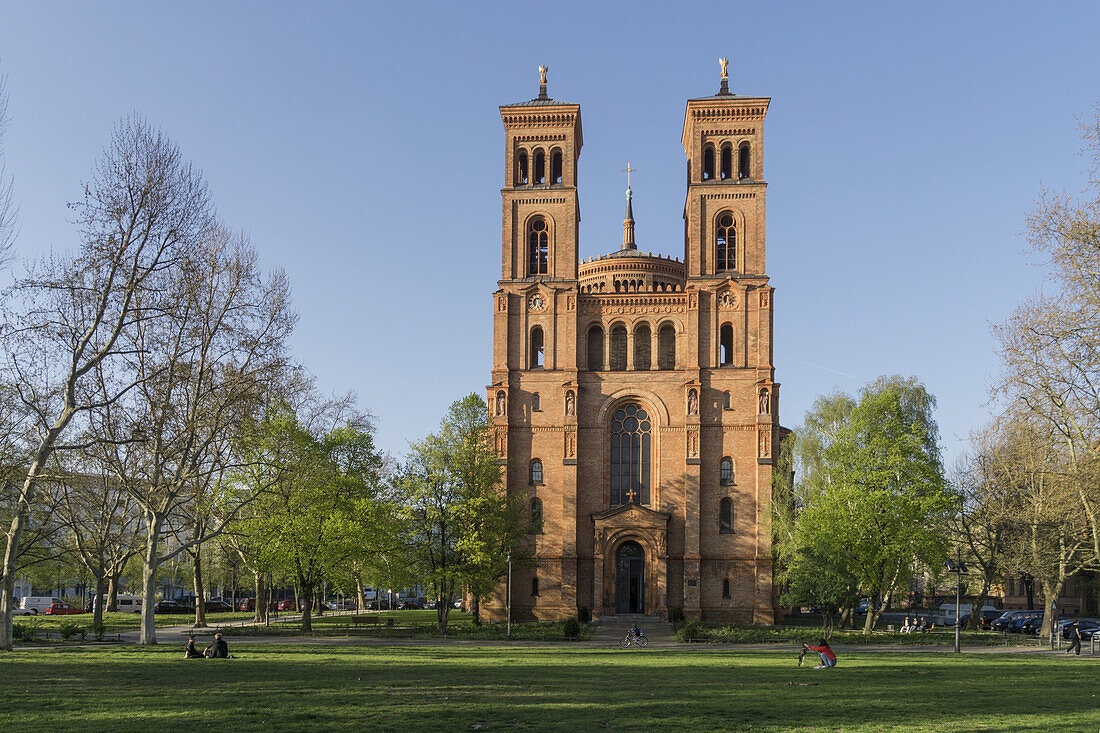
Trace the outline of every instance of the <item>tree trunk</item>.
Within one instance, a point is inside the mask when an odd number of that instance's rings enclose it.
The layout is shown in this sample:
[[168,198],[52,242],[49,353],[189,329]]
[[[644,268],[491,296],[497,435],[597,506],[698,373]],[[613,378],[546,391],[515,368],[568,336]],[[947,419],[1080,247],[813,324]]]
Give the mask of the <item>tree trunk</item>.
[[201,551],[201,547],[197,546],[192,556],[193,562],[193,583],[195,599],[195,628],[207,627],[203,585]]
[[480,611],[480,599],[475,593],[472,597],[471,607],[471,611],[473,623],[477,626],[481,626]]
[[254,571],[254,621],[257,623],[265,623],[267,618],[266,589],[262,573]]
[[1035,602],[1034,593],[1034,580],[1027,576],[1022,577],[1026,599],[1026,604],[1028,609],[1034,609]]
[[300,594],[298,597],[302,611],[302,632],[310,632],[312,629],[312,618],[311,614],[313,597],[313,587],[305,584],[301,584]]
[[355,581],[357,597],[357,611],[362,612],[366,610],[366,602],[364,596],[364,591],[361,572],[356,572],[355,577]]
[[119,579],[121,574],[121,568],[108,575],[108,583],[107,596],[105,605],[108,612],[117,612],[117,600]]
[[98,628],[103,622],[103,615],[105,603],[105,578],[103,572],[96,574],[95,581],[95,594],[93,600],[93,626]]
[[148,511],[145,517],[147,532],[142,565],[143,595],[139,644],[144,645],[157,645],[154,614],[156,585],[156,573],[159,563],[157,553],[159,541],[159,534],[160,518]]

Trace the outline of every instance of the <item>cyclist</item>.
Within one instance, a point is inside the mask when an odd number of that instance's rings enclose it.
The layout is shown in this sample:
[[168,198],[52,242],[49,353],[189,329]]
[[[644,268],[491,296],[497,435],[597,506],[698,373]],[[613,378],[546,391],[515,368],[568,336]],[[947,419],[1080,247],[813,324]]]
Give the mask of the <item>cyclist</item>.
[[643,632],[638,626],[635,622],[629,630],[628,629],[628,634],[636,637],[640,637],[645,636]]

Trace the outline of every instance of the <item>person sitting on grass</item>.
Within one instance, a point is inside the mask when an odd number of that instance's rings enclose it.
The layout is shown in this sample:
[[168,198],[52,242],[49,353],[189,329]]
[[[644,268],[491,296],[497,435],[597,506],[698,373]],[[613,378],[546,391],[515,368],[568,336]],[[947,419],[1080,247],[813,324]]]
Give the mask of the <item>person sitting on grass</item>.
[[227,645],[220,632],[215,634],[214,639],[210,646],[204,652],[204,656],[211,659],[220,658],[229,658]]
[[827,640],[822,638],[818,646],[803,645],[804,649],[817,652],[819,653],[821,664],[817,665],[814,669],[826,669],[835,667],[837,662],[837,657],[835,653],[829,645]]
[[195,639],[193,634],[188,634],[188,640],[185,647],[185,659],[203,658],[203,654],[198,651],[195,645]]
[[900,633],[909,633],[911,629],[909,616],[905,616],[904,623],[900,629]]
[[921,632],[928,632],[934,629],[935,625],[934,621],[930,619],[925,619],[921,627]]

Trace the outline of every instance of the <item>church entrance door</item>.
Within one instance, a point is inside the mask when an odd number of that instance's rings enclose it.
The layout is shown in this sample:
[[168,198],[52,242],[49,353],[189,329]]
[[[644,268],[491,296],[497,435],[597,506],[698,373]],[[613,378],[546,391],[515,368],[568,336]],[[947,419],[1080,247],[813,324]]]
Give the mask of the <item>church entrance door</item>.
[[633,541],[628,541],[619,546],[616,552],[616,562],[615,603],[616,613],[644,613],[644,551],[638,543]]

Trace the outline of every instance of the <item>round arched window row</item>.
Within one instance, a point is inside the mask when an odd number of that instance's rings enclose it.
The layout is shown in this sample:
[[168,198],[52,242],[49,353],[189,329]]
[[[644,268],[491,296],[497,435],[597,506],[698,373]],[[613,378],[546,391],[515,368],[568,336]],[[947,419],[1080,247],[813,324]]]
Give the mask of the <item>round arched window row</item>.
[[650,504],[650,479],[652,447],[651,443],[652,423],[646,410],[632,403],[616,411],[611,426],[610,448],[611,452],[611,505],[618,505],[630,503]]
[[535,457],[530,464],[530,484],[541,484],[543,481],[543,465],[541,460]]
[[736,256],[736,232],[733,214],[723,212],[716,221],[716,234],[715,238],[716,250],[716,271],[732,271],[737,269]]
[[528,275],[539,275],[548,274],[549,229],[544,217],[538,216],[530,220],[527,227],[528,253]]

